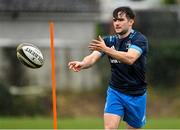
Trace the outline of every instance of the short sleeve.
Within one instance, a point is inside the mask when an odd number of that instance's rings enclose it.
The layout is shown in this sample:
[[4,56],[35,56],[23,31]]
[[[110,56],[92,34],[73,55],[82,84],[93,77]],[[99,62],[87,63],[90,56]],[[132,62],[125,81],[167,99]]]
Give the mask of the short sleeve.
[[132,41],[132,43],[129,48],[132,48],[137,50],[141,53],[139,54],[147,53],[148,49],[148,41],[146,37],[141,34],[142,35],[138,36],[138,38]]

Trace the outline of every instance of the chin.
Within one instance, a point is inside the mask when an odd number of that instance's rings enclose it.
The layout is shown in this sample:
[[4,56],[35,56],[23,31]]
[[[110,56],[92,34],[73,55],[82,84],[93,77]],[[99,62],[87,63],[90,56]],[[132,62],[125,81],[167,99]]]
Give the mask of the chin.
[[118,31],[120,32],[116,32],[116,34],[123,35],[123,32],[121,31],[122,32]]
[[118,34],[121,34],[123,32],[121,31],[114,31]]
[[123,32],[121,31],[116,31],[117,34],[121,34]]
[[122,35],[126,34],[128,31],[124,30],[125,31],[116,31],[117,34]]

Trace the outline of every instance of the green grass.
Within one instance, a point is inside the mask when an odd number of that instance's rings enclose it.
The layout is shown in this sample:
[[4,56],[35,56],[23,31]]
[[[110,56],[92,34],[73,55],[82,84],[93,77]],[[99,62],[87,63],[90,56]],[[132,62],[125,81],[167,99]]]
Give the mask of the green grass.
[[[0,120],[0,129],[46,129],[52,129],[53,127],[53,119],[49,118],[38,117],[34,118],[20,117],[22,118],[13,118],[1,117]],[[58,128],[63,129],[102,129],[103,127],[103,120],[100,118],[81,118],[67,119],[63,119],[59,118],[58,121]],[[148,119],[145,128],[152,129],[180,129],[180,119],[176,118],[169,118],[165,119],[163,118],[161,119]],[[125,128],[125,123],[122,123],[121,128]]]

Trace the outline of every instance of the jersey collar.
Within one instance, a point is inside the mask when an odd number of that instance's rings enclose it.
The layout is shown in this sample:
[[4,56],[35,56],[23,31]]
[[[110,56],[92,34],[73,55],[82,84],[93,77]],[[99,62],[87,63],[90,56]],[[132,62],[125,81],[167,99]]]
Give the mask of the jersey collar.
[[[126,37],[124,38],[127,38],[128,37],[135,32],[134,29],[131,29],[130,34]],[[121,38],[121,36],[117,34],[116,34],[119,39],[125,39],[123,38]]]

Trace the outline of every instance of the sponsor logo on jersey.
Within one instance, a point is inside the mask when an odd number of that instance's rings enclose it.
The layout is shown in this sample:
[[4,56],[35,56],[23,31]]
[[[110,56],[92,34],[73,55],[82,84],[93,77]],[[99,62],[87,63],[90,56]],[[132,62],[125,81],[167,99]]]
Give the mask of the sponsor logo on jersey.
[[[110,58],[110,63],[120,63],[122,62],[115,59],[111,58]],[[114,45],[110,47],[115,50],[116,50],[114,46]]]

